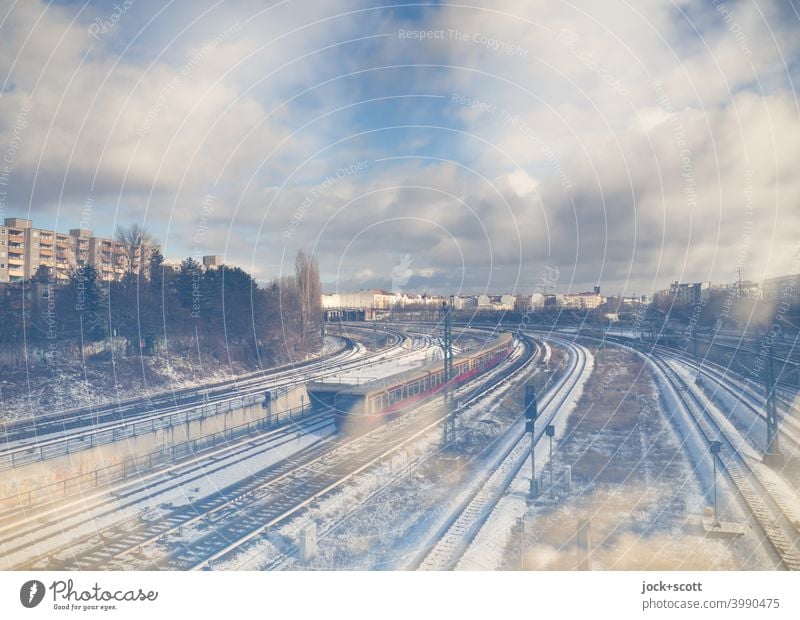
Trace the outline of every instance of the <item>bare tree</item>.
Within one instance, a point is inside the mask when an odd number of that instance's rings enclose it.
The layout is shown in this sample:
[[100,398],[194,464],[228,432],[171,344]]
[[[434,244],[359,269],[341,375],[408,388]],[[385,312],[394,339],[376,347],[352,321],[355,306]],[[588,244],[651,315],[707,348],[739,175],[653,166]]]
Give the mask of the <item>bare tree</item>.
[[321,315],[321,286],[318,266],[316,260],[299,249],[296,258],[295,265],[299,304],[301,339],[304,344],[315,344],[320,333],[319,326]]
[[147,262],[147,255],[153,243],[152,237],[147,230],[138,224],[133,223],[126,227],[117,227],[116,240],[122,251],[118,254],[115,250],[115,264],[124,268],[125,272],[129,275],[141,274]]

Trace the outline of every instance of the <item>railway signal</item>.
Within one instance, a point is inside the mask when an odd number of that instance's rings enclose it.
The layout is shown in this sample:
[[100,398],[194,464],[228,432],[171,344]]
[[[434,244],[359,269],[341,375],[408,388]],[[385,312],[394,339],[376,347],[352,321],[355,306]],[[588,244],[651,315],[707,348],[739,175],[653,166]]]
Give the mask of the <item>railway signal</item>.
[[538,416],[537,403],[535,389],[532,384],[527,384],[525,388],[525,408],[526,432],[530,432],[531,440],[530,450],[531,466],[530,498],[533,499],[538,496],[538,481],[536,477],[535,466],[535,422]]
[[713,462],[714,477],[713,482],[714,513],[713,527],[720,527],[721,525],[718,515],[717,488],[717,459],[722,447],[721,441],[713,440],[710,443],[710,452],[712,456]]
[[549,463],[550,485],[549,494],[552,499],[553,496],[553,488],[554,484],[553,475],[553,438],[555,433],[555,429],[553,425],[547,425],[545,430],[547,435],[549,439]]

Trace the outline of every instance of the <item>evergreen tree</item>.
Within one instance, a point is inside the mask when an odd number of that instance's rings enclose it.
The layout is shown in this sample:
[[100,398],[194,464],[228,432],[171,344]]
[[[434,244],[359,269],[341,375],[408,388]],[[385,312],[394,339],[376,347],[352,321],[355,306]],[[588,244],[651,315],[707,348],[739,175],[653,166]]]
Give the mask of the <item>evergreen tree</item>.
[[105,339],[108,334],[108,309],[106,296],[101,286],[96,269],[91,265],[86,265],[71,272],[65,296],[68,302],[61,312],[65,319],[65,323],[70,322],[78,341],[86,343],[99,341]]

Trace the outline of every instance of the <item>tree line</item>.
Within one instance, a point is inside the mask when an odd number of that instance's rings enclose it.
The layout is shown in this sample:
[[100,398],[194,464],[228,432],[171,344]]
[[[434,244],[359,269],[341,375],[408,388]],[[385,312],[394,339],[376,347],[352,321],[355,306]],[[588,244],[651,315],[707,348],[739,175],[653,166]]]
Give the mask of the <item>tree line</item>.
[[0,294],[0,365],[11,366],[52,361],[58,354],[90,361],[115,354],[129,356],[183,355],[221,363],[238,362],[251,367],[267,367],[300,357],[321,347],[321,287],[317,262],[300,250],[297,255],[294,274],[260,286],[250,274],[238,267],[222,266],[206,269],[194,258],[186,258],[178,268],[167,267],[158,248],[153,246],[146,260],[138,261],[117,281],[103,282],[93,266],[85,265],[72,270],[66,283],[57,285],[49,268],[41,266],[30,281],[5,284]]

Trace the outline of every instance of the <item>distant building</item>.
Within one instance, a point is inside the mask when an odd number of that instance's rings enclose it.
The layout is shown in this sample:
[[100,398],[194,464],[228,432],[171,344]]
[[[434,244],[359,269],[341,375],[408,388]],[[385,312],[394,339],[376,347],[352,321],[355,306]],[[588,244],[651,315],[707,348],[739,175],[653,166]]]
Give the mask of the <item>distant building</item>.
[[505,310],[511,311],[515,309],[516,301],[516,297],[508,294],[500,295],[499,303],[500,309]]
[[591,310],[596,308],[605,302],[605,298],[600,295],[600,287],[594,287],[593,292],[567,293],[559,296],[561,307],[565,309],[586,310]]
[[[56,283],[67,282],[70,270],[89,265],[94,267],[100,279],[107,282],[120,279],[126,274],[128,258],[123,245],[111,239],[95,237],[89,229],[71,229],[67,235],[50,230],[34,228],[31,220],[19,218],[5,218],[0,228],[0,282],[13,282],[32,278],[40,266],[48,267]],[[152,247],[146,244],[133,260],[142,265],[149,257]]]
[[719,292],[737,299],[750,299],[757,300],[763,298],[762,288],[757,282],[745,280],[731,283],[712,285],[709,286],[709,293]]
[[534,310],[540,309],[544,309],[545,305],[546,295],[542,293],[533,293],[530,298],[530,308]]
[[796,303],[800,302],[800,274],[792,274],[768,279],[763,281],[761,288],[764,299],[771,300],[784,300]]
[[454,309],[458,310],[467,309],[473,309],[477,307],[477,296],[455,296],[453,301],[453,305]]
[[669,285],[669,289],[657,292],[656,297],[671,297],[674,302],[691,305],[698,304],[702,301],[707,298],[710,288],[708,284],[703,282],[680,282],[676,281]]
[[321,301],[323,309],[387,309],[399,302],[400,297],[394,293],[376,289],[372,290],[351,292],[343,292],[331,294],[323,294]]
[[649,297],[646,295],[639,296],[626,296],[622,297],[622,303],[636,306],[641,305],[649,305],[650,301]]
[[217,269],[223,265],[223,261],[221,256],[215,255],[207,255],[202,257],[202,262],[205,269]]

